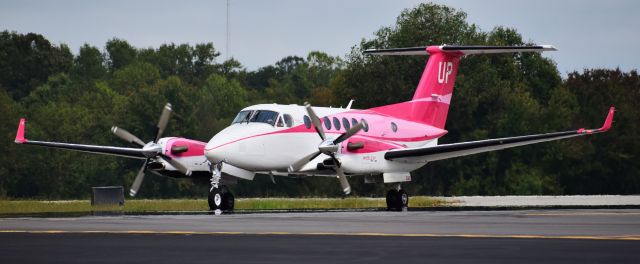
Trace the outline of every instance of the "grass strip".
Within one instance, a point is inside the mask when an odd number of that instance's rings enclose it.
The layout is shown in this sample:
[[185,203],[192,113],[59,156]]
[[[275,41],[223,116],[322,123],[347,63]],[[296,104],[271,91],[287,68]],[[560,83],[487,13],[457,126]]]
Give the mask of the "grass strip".
[[[53,201],[31,200],[0,200],[0,214],[58,213],[88,212],[97,211],[113,211],[120,210],[126,212],[165,211],[208,211],[207,199],[133,199],[126,201],[124,206],[92,207],[89,200],[73,200]],[[265,210],[284,209],[352,209],[383,208],[387,206],[384,198],[349,197],[344,199],[336,198],[238,198],[235,205],[235,209]],[[447,205],[444,201],[424,196],[410,197],[410,207],[434,207]]]

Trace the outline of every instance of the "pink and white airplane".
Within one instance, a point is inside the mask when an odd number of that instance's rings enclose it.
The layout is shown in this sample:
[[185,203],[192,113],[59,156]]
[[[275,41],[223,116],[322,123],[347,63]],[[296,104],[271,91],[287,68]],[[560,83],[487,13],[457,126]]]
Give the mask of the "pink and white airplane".
[[408,206],[408,196],[399,183],[411,181],[411,172],[433,161],[525,145],[608,131],[612,124],[614,108],[610,109],[604,125],[598,129],[583,129],[561,132],[438,145],[438,139],[446,134],[445,125],[460,59],[466,55],[519,52],[540,52],[556,49],[551,46],[514,46],[508,47],[486,46],[430,46],[423,47],[375,50],[367,50],[366,53],[376,55],[430,55],[426,67],[413,97],[410,101],[361,110],[351,109],[351,103],[345,108],[333,108],[292,105],[264,104],[251,106],[241,110],[230,126],[215,135],[207,144],[204,153],[212,165],[212,186],[211,193],[215,198],[220,169],[230,165],[237,171],[242,171],[248,180],[256,173],[266,173],[274,175],[307,175],[337,177],[345,194],[349,194],[351,190],[347,177],[364,176],[366,182],[396,183],[396,187],[387,193],[387,205],[389,209],[399,209]]
[[466,55],[519,52],[538,52],[556,50],[551,46],[445,46],[422,47],[375,50],[367,50],[366,53],[376,55],[430,55],[427,64],[413,98],[409,101],[362,110],[351,109],[351,103],[345,108],[334,108],[293,105],[263,104],[250,106],[240,111],[230,126],[216,134],[206,145],[201,142],[179,138],[160,138],[171,110],[168,104],[158,124],[159,130],[155,140],[146,144],[124,130],[114,128],[112,132],[129,142],[140,144],[142,148],[124,148],[37,141],[32,141],[24,139],[24,121],[22,119],[15,142],[21,143],[146,159],[131,189],[134,196],[147,169],[169,176],[190,176],[195,178],[210,177],[209,207],[213,210],[233,210],[234,198],[225,186],[239,179],[252,180],[257,173],[281,176],[321,176],[336,177],[340,182],[344,195],[352,192],[347,177],[363,176],[366,183],[392,183],[396,186],[388,191],[386,199],[388,209],[397,210],[408,206],[409,196],[401,187],[401,183],[411,181],[411,172],[433,161],[549,141],[604,132],[610,129],[613,119],[614,107],[610,108],[603,126],[598,129],[582,129],[568,131],[438,145],[438,139],[448,132],[444,129],[460,59]]

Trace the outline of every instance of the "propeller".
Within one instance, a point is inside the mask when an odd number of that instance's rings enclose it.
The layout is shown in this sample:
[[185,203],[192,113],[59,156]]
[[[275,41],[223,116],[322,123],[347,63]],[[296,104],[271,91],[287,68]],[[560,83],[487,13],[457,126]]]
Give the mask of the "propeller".
[[130,143],[135,143],[141,146],[145,145],[143,141],[129,132],[123,129],[116,126],[113,126],[111,130],[113,134]]
[[148,163],[149,159],[148,158],[140,169],[130,189],[130,193],[129,193],[131,197],[134,197],[137,193],[140,187],[145,175],[146,167]]
[[319,137],[323,140],[318,146],[318,150],[308,155],[307,155],[290,165],[288,169],[289,172],[295,172],[300,170],[309,162],[321,154],[326,154],[332,158],[336,165],[336,172],[342,188],[345,195],[349,194],[352,191],[349,183],[339,161],[335,156],[335,154],[339,149],[339,144],[357,133],[366,126],[366,121],[363,120],[350,128],[344,133],[334,139],[327,139],[320,120],[309,103],[305,102],[305,108]]
[[145,144],[142,140],[124,129],[115,126],[111,128],[112,133],[129,143],[134,143],[142,146],[143,153],[147,158],[138,173],[130,189],[130,196],[134,197],[137,194],[145,175],[148,163],[153,159],[167,162],[168,163],[182,173],[188,176],[191,175],[191,170],[177,160],[163,154],[162,153],[162,146],[156,143],[162,136],[170,119],[172,111],[172,105],[168,102],[163,109],[157,125],[157,132],[154,141]]
[[172,105],[168,102],[163,109],[162,113],[159,119],[157,127],[158,129],[155,140],[152,142],[156,143],[162,135],[163,134],[166,127],[170,118],[172,111]]

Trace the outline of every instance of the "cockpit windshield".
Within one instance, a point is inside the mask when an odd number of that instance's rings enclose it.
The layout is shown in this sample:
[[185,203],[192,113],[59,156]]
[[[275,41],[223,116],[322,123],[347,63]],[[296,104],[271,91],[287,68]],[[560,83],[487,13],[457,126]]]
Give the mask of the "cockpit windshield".
[[249,123],[249,119],[254,111],[250,110],[247,110],[239,112],[232,122],[232,124],[240,123],[245,122]]
[[273,126],[274,125],[279,114],[277,112],[266,110],[257,110],[255,114],[250,118],[249,122],[260,122],[269,124]]
[[[274,111],[264,110],[245,110],[240,112],[239,112],[232,122],[232,124],[257,122],[269,124],[273,126],[278,118],[279,113]],[[289,125],[289,123],[286,124]],[[286,121],[289,122],[291,121]]]

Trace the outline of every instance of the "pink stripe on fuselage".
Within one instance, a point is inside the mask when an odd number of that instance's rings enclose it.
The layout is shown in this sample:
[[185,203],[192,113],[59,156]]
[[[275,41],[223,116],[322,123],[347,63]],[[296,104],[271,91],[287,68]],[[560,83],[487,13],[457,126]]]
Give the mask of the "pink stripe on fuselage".
[[[425,124],[419,124],[406,120],[394,118],[369,110],[353,110],[333,115],[327,116],[331,121],[335,117],[342,121],[342,118],[346,118],[350,121],[354,117],[359,123],[361,119],[366,119],[370,128],[369,132],[362,131],[352,137],[355,138],[360,138],[372,141],[379,141],[397,146],[399,148],[405,146],[397,142],[414,142],[425,141],[440,137],[448,132]],[[302,124],[288,129],[253,135],[233,140],[204,150],[209,151],[233,143],[252,138],[269,135],[295,133],[307,133],[316,134],[314,127],[307,128]],[[338,135],[343,133],[347,130],[342,126],[340,131],[325,130],[325,134],[334,134]],[[391,128],[391,122],[397,123],[398,131],[394,133]],[[322,126],[324,123],[323,118],[321,118]],[[370,135],[372,134],[380,134],[381,136]],[[416,132],[418,128],[420,132]]]

